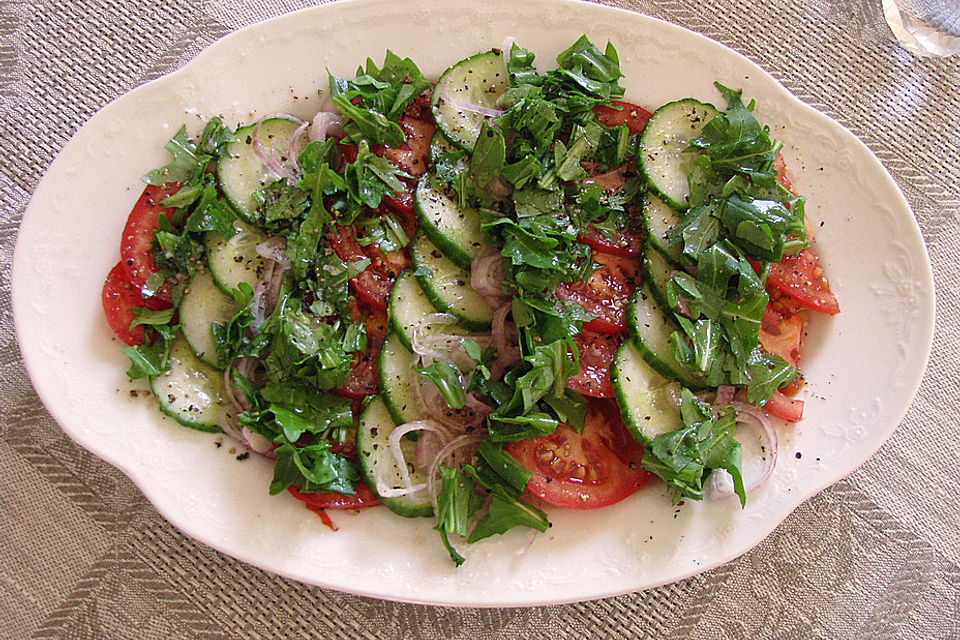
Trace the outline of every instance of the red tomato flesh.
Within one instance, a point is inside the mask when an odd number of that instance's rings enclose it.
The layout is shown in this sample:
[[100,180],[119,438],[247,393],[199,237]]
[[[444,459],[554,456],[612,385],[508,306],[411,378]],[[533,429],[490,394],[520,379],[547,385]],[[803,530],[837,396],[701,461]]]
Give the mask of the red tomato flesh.
[[599,105],[593,108],[593,112],[597,120],[602,124],[609,127],[626,125],[631,135],[641,133],[644,129],[648,120],[652,117],[652,113],[634,104],[624,101],[612,100],[613,107]]
[[353,226],[338,226],[336,232],[330,234],[329,239],[334,250],[341,259],[347,262],[355,262],[368,257],[372,263],[359,275],[350,281],[351,286],[359,299],[370,307],[386,311],[389,294],[397,277],[410,266],[409,258],[402,252],[393,252],[385,254],[375,245],[361,246],[357,239],[356,230]]
[[797,195],[790,181],[786,176],[786,164],[782,154],[778,153],[773,164],[773,169],[777,172],[776,181],[788,191],[794,195]]
[[336,393],[348,398],[358,400],[379,392],[379,387],[376,363],[382,342],[387,332],[387,317],[385,312],[376,308],[362,308],[354,306],[355,320],[365,313],[364,322],[367,338],[367,346],[365,352],[356,354],[350,375],[342,387],[335,389]]
[[[165,198],[178,192],[181,185],[177,183],[169,183],[158,187],[147,185],[129,215],[123,232],[120,251],[121,260],[127,281],[140,290],[146,282],[149,276],[157,271],[151,253],[153,234],[158,228],[158,221],[161,214],[169,216],[174,213],[174,209],[159,206],[159,202]],[[164,286],[154,297],[169,301],[171,292]]]
[[578,235],[578,241],[589,246],[595,251],[606,254],[633,257],[640,256],[642,247],[642,236],[638,233],[628,230],[622,230],[610,233],[604,233],[589,226],[586,232]]
[[607,400],[593,400],[589,402],[585,427],[581,435],[567,424],[560,424],[553,434],[507,445],[507,451],[534,474],[526,487],[528,492],[555,506],[577,509],[593,509],[611,505],[624,499],[649,482],[653,475],[639,468],[644,449],[632,439],[623,424],[616,404]]
[[580,369],[576,375],[568,379],[567,384],[568,388],[589,397],[602,398],[612,398],[616,396],[610,379],[610,366],[614,355],[621,342],[618,337],[589,330],[585,330],[574,339],[579,351]]
[[838,301],[830,289],[819,263],[819,257],[811,248],[805,248],[796,257],[788,257],[778,264],[771,264],[767,284],[772,287],[788,295],[807,308],[833,315],[840,312]]
[[[127,275],[122,263],[118,263],[111,270],[107,277],[102,290],[102,303],[107,322],[116,335],[125,343],[132,346],[143,344],[145,340],[145,330],[143,326],[137,326],[130,330],[130,325],[135,318],[133,308],[146,306],[146,301],[142,298],[139,288],[131,284],[127,279]],[[171,304],[167,303],[167,309]]]
[[349,496],[336,492],[314,493],[305,493],[300,491],[300,487],[291,486],[287,489],[293,496],[302,501],[309,507],[313,507],[317,509],[333,509],[344,510],[365,508],[377,506],[379,502],[364,482],[360,481],[356,486],[354,496]]
[[592,274],[586,283],[578,281],[560,284],[557,290],[557,296],[562,299],[574,301],[596,317],[584,324],[584,329],[614,335],[621,333],[625,330],[625,311],[631,295],[640,281],[639,266],[636,260],[598,252],[594,252],[592,259],[603,265]]
[[802,418],[804,402],[790,397],[785,394],[781,391],[776,391],[767,403],[763,405],[763,409],[771,415],[789,422],[799,422]]

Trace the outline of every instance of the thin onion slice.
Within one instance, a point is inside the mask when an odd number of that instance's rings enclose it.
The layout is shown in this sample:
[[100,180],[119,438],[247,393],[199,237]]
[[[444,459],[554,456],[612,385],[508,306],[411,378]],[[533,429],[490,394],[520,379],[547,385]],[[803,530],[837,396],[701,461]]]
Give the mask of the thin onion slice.
[[285,252],[286,244],[286,240],[281,236],[272,236],[263,242],[257,244],[255,248],[257,254],[266,259],[274,261],[278,263],[282,269],[287,270],[290,266],[290,261]]
[[343,137],[340,112],[323,111],[319,111],[314,117],[309,127],[308,137],[312,141],[323,141],[330,137]]
[[[477,433],[465,434],[452,439],[437,453],[427,472],[427,489],[436,513],[438,505],[437,496],[438,492],[436,479],[439,472],[439,466],[453,454],[456,450],[473,445],[478,445],[485,438],[486,433]],[[469,456],[466,456],[463,460],[464,462],[470,458],[475,452],[471,451]]]
[[486,255],[478,254],[471,263],[471,278],[470,283],[471,287],[483,296],[499,298],[509,298],[511,294],[504,292],[503,285],[505,274],[502,257],[498,250]]
[[254,152],[269,172],[292,183],[296,178],[296,174],[288,168],[280,158],[276,150],[272,145],[266,150],[260,139],[259,131],[263,122],[275,118],[282,118],[296,122],[299,126],[294,136],[294,141],[298,138],[302,128],[307,124],[304,120],[287,113],[278,112],[269,114],[259,119],[255,124],[253,133],[251,137],[251,144]]
[[[761,486],[768,480],[777,463],[778,442],[776,432],[770,419],[758,407],[744,402],[735,401],[731,403],[737,413],[737,431],[735,437],[743,448],[741,470],[745,492],[749,493]],[[732,476],[724,470],[714,470],[711,474],[707,495],[711,498],[725,498],[734,495],[734,490]]]
[[502,110],[486,107],[478,104],[460,101],[450,96],[449,92],[444,90],[443,99],[456,108],[462,111],[472,112],[493,118],[503,115],[505,112]]
[[406,434],[417,431],[429,431],[438,434],[441,438],[448,437],[447,433],[441,424],[431,420],[421,420],[406,423],[398,426],[391,432],[388,438],[388,446],[395,459],[402,486],[398,488],[392,488],[381,485],[381,480],[377,480],[377,492],[383,497],[398,497],[415,493],[424,489],[427,485],[423,483],[416,485],[412,484],[406,460],[401,445],[401,440]]

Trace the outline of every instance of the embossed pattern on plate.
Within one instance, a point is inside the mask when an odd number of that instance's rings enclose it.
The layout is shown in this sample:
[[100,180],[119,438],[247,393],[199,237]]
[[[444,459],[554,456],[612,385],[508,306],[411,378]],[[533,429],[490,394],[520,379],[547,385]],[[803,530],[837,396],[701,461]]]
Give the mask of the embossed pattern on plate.
[[[878,161],[848,131],[799,102],[753,63],[714,42],[664,22],[596,5],[555,0],[491,1],[466,5],[450,0],[385,1],[357,0],[294,13],[238,32],[216,43],[183,69],[126,95],[97,114],[64,149],[37,189],[22,224],[14,262],[14,306],[21,349],[38,393],[64,430],[81,444],[127,473],[166,518],[189,535],[242,560],[298,580],[360,594],[426,603],[490,606],[530,605],[593,598],[665,584],[728,561],[756,545],[803,500],[850,472],[868,458],[893,431],[909,404],[924,369],[932,335],[933,287],[927,254],[906,201]],[[331,533],[295,501],[266,495],[270,472],[266,460],[240,462],[213,447],[211,436],[189,431],[162,417],[148,399],[129,397],[124,358],[101,316],[98,290],[115,260],[124,219],[141,188],[138,176],[166,159],[161,146],[183,122],[194,129],[215,112],[234,125],[280,109],[306,116],[319,104],[327,69],[346,76],[369,55],[379,59],[386,47],[415,59],[427,75],[437,76],[448,63],[514,36],[546,63],[584,31],[596,42],[614,41],[620,53],[628,97],[650,108],[681,96],[719,102],[711,82],[718,80],[759,100],[758,114],[784,143],[792,181],[809,199],[808,212],[821,226],[816,244],[844,312],[834,319],[818,318],[808,331],[804,368],[808,378],[806,420],[796,427],[781,427],[781,462],[769,484],[751,496],[745,511],[732,500],[686,505],[677,512],[657,487],[598,513],[550,512],[554,527],[525,550],[528,534],[516,532],[469,547],[469,563],[454,570],[426,520],[407,521],[380,509],[337,518],[342,530]],[[414,37],[425,25],[430,25],[430,37]]]

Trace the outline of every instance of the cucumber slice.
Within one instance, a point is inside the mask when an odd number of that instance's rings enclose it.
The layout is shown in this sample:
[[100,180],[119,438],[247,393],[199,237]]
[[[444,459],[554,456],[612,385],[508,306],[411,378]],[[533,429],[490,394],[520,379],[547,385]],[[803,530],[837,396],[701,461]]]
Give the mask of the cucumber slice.
[[458,266],[469,270],[476,255],[485,246],[482,242],[479,211],[471,207],[460,207],[455,194],[448,193],[442,188],[440,181],[427,174],[419,182],[415,192],[415,205],[418,221],[423,231],[444,255]]
[[199,269],[190,280],[187,292],[183,297],[179,310],[179,315],[182,334],[199,360],[217,369],[222,369],[218,361],[217,346],[211,328],[212,323],[227,324],[237,312],[233,299],[225,294],[219,289],[209,271]]
[[670,335],[679,329],[675,322],[664,313],[652,294],[648,285],[644,284],[637,292],[627,309],[627,324],[638,350],[649,365],[663,376],[679,381],[693,390],[704,388],[704,381],[689,372],[681,366],[674,356],[670,343]]
[[223,292],[228,294],[243,281],[252,287],[265,271],[267,264],[265,259],[257,253],[256,246],[267,240],[267,236],[237,218],[232,225],[238,232],[229,239],[225,239],[217,232],[209,231],[204,234],[204,241],[207,252],[207,263],[214,280]]
[[692,263],[689,257],[682,253],[682,243],[671,245],[667,239],[667,233],[675,227],[681,220],[680,214],[655,195],[649,193],[644,197],[643,208],[643,225],[647,235],[647,243],[661,253],[674,264],[688,265]]
[[678,410],[670,400],[672,394],[679,396],[680,384],[665,378],[648,365],[641,353],[631,341],[625,341],[615,353],[610,370],[611,379],[624,421],[634,438],[643,445],[650,445],[657,435],[674,431],[683,426]]
[[499,51],[490,51],[466,58],[446,70],[440,77],[432,93],[431,107],[437,126],[444,136],[456,146],[469,151],[473,150],[483,122],[492,120],[494,116],[468,108],[473,105],[488,109],[495,109],[497,100],[509,87],[509,78],[504,55]]
[[689,185],[688,178],[692,163],[697,154],[685,151],[690,141],[698,137],[703,128],[718,112],[714,106],[691,99],[684,99],[664,105],[655,111],[641,135],[637,159],[638,170],[645,176],[651,188],[660,195],[667,204],[679,210],[688,208]]
[[[259,212],[252,194],[281,177],[266,168],[254,149],[253,137],[257,124],[240,127],[234,134],[235,140],[227,146],[228,157],[220,159],[217,165],[217,177],[223,195],[239,216],[248,223],[257,224]],[[287,159],[291,152],[291,143],[295,133],[301,125],[298,121],[283,117],[274,117],[262,121],[259,126],[258,136],[263,152],[269,156],[272,149],[281,161]],[[301,138],[292,153],[298,155],[306,145],[306,138]]]
[[418,410],[414,397],[414,384],[419,383],[419,375],[414,371],[415,356],[401,341],[397,333],[391,332],[383,342],[377,359],[378,380],[382,398],[394,422],[400,424],[424,419],[423,414]]
[[390,329],[394,332],[402,345],[408,350],[412,350],[413,333],[416,329],[425,335],[437,332],[452,333],[467,333],[467,331],[455,325],[446,323],[432,323],[426,319],[429,315],[439,313],[437,309],[427,297],[411,270],[407,270],[398,277],[391,291],[388,302],[388,312]]
[[[440,130],[437,130],[431,139],[429,150],[429,154],[431,166],[435,168],[445,154],[463,151],[454,145],[444,136]],[[461,173],[469,168],[468,157],[459,158],[453,168],[454,173]]]
[[[431,516],[433,512],[431,501],[426,490],[404,496],[389,498],[380,496],[377,489],[378,484],[385,487],[398,488],[402,486],[396,460],[390,449],[388,441],[389,435],[397,427],[382,399],[378,394],[361,414],[357,430],[357,440],[358,458],[365,481],[370,489],[378,496],[378,500],[394,512],[405,517]],[[414,460],[416,443],[404,437],[400,444],[409,468]],[[427,478],[424,469],[411,469],[410,478],[414,485],[427,482]]]
[[666,284],[675,270],[674,266],[659,252],[655,250],[648,244],[645,248],[642,263],[644,282],[648,285],[656,303],[663,309],[669,309],[666,296]]
[[411,251],[413,264],[416,268],[428,270],[428,274],[415,276],[428,299],[438,311],[454,315],[462,326],[470,330],[479,331],[489,330],[493,314],[493,310],[480,295],[469,285],[470,273],[459,267],[443,255],[424,233],[418,233],[414,239]]
[[169,371],[150,379],[150,387],[162,411],[184,426],[207,432],[222,432],[219,423],[221,416],[229,416],[231,412],[230,406],[225,397],[222,374],[196,358],[185,338],[178,336],[173,343],[168,357]]

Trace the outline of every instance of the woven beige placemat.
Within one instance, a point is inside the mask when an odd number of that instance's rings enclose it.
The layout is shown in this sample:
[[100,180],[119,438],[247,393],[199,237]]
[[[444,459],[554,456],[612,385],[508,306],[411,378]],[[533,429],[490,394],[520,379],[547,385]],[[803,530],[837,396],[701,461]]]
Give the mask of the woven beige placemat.
[[104,104],[134,87],[180,67],[213,41],[245,25],[310,4],[293,0],[242,2],[238,0],[120,2],[116,0],[1,0],[0,9],[0,321],[0,638],[41,638],[497,638],[960,638],[960,504],[957,499],[960,455],[960,349],[960,259],[960,59],[921,60],[895,46],[883,22],[878,0],[616,0],[610,4],[662,18],[718,40],[761,65],[798,97],[846,125],[877,154],[905,192],[920,223],[934,265],[938,297],[938,325],[930,366],[917,400],[893,438],[858,472],[804,504],[756,549],[726,566],[678,583],[632,595],[576,605],[506,610],[445,609],[377,601],[310,587],[265,573],[187,539],[159,517],[126,477],[68,440],[45,411],[31,387],[16,345],[10,303],[10,266],[19,220],[43,172],[74,132]]

